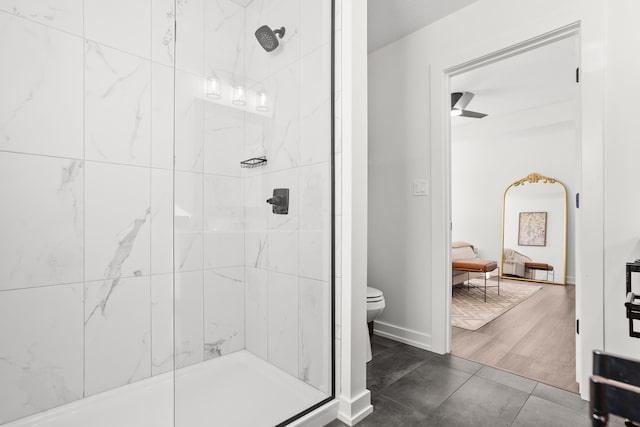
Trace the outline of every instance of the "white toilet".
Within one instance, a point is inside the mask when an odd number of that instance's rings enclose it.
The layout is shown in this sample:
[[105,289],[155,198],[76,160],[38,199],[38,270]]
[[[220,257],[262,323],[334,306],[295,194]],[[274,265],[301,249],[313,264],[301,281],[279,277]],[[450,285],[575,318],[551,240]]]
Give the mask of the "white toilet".
[[[373,321],[378,318],[383,311],[385,307],[385,302],[383,292],[375,288],[367,287],[367,324]],[[371,346],[368,329],[365,324],[367,340],[366,355],[366,361],[369,362],[372,358]]]

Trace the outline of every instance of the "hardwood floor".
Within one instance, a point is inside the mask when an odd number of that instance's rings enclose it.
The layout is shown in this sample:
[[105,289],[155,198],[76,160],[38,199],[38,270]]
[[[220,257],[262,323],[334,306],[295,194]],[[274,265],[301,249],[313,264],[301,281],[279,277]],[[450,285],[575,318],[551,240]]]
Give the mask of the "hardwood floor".
[[452,353],[457,356],[517,374],[534,380],[577,393],[578,387],[575,377],[575,286],[548,285],[544,284],[541,290],[525,301],[486,325],[475,331],[453,327],[452,340]]

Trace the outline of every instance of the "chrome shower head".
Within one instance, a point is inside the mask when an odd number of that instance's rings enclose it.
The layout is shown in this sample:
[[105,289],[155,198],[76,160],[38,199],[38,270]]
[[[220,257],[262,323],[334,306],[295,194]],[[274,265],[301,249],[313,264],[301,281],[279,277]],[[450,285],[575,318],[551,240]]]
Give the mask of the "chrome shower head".
[[278,38],[282,38],[285,33],[285,27],[281,27],[280,29],[272,30],[268,25],[264,25],[256,30],[255,34],[256,38],[262,47],[268,52],[275,50],[279,45]]

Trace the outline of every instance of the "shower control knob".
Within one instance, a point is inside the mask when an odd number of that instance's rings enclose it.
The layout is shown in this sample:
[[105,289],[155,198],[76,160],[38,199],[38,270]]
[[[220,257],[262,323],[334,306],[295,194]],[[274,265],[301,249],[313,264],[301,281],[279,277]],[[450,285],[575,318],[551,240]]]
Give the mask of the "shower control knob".
[[283,189],[274,189],[272,197],[266,200],[267,203],[272,205],[272,212],[275,214],[288,214],[289,196],[289,189],[285,188]]

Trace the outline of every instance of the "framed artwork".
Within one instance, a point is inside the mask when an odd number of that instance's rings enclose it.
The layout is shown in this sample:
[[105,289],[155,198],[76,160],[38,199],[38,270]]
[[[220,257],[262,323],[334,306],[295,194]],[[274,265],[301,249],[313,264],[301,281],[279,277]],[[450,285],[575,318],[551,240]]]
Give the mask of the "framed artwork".
[[519,221],[518,244],[520,246],[546,246],[547,212],[519,212]]

